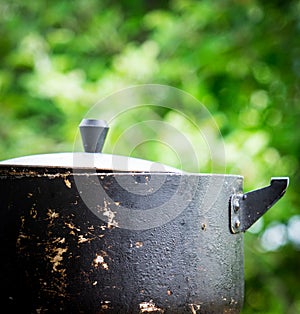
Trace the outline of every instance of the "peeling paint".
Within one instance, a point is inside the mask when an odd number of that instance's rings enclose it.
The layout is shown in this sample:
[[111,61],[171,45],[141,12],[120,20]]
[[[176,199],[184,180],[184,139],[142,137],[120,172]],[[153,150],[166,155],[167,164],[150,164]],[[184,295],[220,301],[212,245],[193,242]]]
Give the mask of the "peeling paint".
[[67,252],[67,248],[57,248],[53,251],[56,252],[56,255],[52,258],[50,260],[53,265],[53,270],[55,271],[59,271],[57,267],[59,267],[61,263],[61,262],[63,259],[63,253]]
[[198,312],[201,308],[201,305],[199,304],[189,304],[192,314],[197,314],[197,310]]
[[71,222],[69,223],[65,222],[65,225],[72,230],[79,231],[77,232],[81,231],[81,229],[77,227],[72,223]]
[[57,218],[59,218],[59,213],[56,213],[55,210],[53,210],[49,208],[47,214],[47,215],[50,219],[51,221]]
[[110,269],[108,268],[108,264],[104,261],[104,257],[102,255],[96,254],[96,256],[94,260],[93,259],[93,264],[95,268],[99,267],[100,266],[105,270],[106,270]]
[[111,301],[105,300],[107,301],[101,301],[101,309],[105,310],[110,309],[110,305]]
[[109,203],[106,201],[104,201],[103,216],[106,216],[107,218],[107,226],[110,230],[113,227],[118,227],[118,223],[115,219],[115,216],[116,212],[111,211],[111,209],[109,207]]
[[33,219],[36,219],[37,217],[37,211],[33,206],[30,210],[30,214]]
[[45,244],[45,258],[49,261],[52,266],[52,270],[53,276],[51,276],[51,280],[49,277],[40,277],[40,287],[41,291],[50,295],[56,296],[65,297],[67,285],[67,271],[63,264],[64,254],[68,251],[68,247],[66,245],[66,238],[58,237],[53,240],[53,239]]
[[143,247],[143,242],[141,241],[137,241],[135,244],[136,249],[137,248],[139,248]]
[[86,238],[85,239],[83,235],[79,235],[78,243],[83,243],[92,241],[90,240],[92,239]]
[[64,180],[65,184],[68,188],[71,188],[71,183],[66,177]]
[[[67,252],[68,249],[66,248],[56,247],[52,247],[48,246],[48,250],[50,254],[48,256],[53,267],[53,271],[59,271],[58,268],[59,267],[61,262],[63,259],[63,253]],[[52,244],[54,244],[55,245],[57,243],[61,244],[65,244],[65,238],[58,238],[54,240]],[[51,256],[51,254],[53,255],[55,256]]]
[[139,304],[140,313],[147,313],[151,312],[164,313],[164,310],[160,308],[157,307],[153,301],[153,300],[148,301],[150,302],[143,302]]
[[85,238],[83,235],[79,235],[78,238],[79,238],[78,241],[79,245],[81,243],[90,242],[96,238],[96,237],[89,238]]

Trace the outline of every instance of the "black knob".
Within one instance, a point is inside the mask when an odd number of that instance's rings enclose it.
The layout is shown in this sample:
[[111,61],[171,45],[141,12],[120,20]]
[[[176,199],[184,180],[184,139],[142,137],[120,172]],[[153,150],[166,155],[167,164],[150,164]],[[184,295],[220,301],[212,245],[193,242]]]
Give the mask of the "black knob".
[[105,120],[87,119],[83,119],[80,124],[79,126],[82,140],[84,148],[84,151],[90,153],[100,153],[102,150],[109,128],[107,123]]

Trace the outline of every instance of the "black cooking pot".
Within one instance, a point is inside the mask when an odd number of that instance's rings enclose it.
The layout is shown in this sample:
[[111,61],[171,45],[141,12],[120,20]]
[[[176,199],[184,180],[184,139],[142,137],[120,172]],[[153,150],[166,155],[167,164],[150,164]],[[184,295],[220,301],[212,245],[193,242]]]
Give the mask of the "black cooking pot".
[[38,155],[7,160],[0,163],[0,209],[1,219],[0,238],[2,246],[0,277],[2,303],[8,312],[17,311],[21,313],[149,313],[239,313],[242,307],[244,290],[243,233],[284,194],[288,184],[288,178],[272,178],[270,186],[243,194],[243,177],[236,175],[202,174],[187,173],[153,162],[100,153],[108,128],[102,120],[83,120],[81,129],[86,153],[69,153]]

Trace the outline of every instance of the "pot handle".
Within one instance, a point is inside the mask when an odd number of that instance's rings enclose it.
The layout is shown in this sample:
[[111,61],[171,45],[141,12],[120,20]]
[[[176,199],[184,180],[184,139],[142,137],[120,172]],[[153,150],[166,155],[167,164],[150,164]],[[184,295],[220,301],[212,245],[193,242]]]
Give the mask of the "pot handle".
[[232,233],[244,232],[250,227],[269,209],[284,195],[288,186],[289,182],[289,177],[280,177],[278,178],[272,178],[269,186],[243,194],[242,193],[236,194],[231,195],[230,200],[230,228]]

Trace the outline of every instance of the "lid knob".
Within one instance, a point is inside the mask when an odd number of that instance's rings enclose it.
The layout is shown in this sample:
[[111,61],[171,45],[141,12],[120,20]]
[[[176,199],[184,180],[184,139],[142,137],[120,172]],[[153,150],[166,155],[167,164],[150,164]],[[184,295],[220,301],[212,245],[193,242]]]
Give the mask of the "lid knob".
[[83,119],[80,124],[79,126],[82,140],[84,148],[84,151],[90,153],[101,153],[109,128],[107,123],[105,120],[87,119]]

